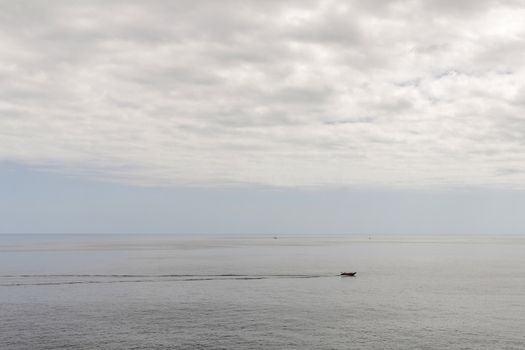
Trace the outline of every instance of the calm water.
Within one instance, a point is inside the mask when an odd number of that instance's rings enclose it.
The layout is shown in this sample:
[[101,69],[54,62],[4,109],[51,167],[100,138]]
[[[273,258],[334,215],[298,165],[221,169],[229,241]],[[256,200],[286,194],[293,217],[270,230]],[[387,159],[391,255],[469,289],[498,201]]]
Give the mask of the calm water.
[[[525,238],[463,237],[399,237],[364,239],[357,237],[235,237],[117,236],[0,236],[0,349],[290,349],[525,349]],[[344,270],[358,270],[357,278],[342,278],[335,275]]]

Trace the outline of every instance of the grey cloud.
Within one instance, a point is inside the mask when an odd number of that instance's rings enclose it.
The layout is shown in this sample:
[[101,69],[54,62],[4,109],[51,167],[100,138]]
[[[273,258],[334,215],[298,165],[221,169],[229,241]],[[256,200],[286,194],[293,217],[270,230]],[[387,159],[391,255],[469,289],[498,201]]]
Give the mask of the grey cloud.
[[522,19],[525,11],[519,2],[490,0],[457,2],[445,1],[162,1],[0,1],[0,158],[71,172],[87,172],[96,177],[148,185],[252,183],[281,186],[437,186],[470,185],[499,186],[522,187],[521,173],[494,177],[504,169],[518,169],[525,156],[523,124],[520,117],[525,111],[521,95],[525,73],[521,65],[525,31]]
[[523,169],[513,168],[502,168],[496,170],[496,175],[499,176],[518,175],[523,175],[525,172]]
[[347,118],[334,120],[326,121],[325,124],[330,125],[348,124],[363,123],[373,123],[376,119],[377,118],[369,117],[358,117],[354,118]]

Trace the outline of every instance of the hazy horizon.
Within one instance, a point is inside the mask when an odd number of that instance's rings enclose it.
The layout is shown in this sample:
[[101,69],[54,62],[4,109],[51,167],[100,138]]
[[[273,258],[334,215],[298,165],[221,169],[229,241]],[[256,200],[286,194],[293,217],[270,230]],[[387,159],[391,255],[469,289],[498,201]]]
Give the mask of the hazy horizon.
[[520,213],[525,204],[525,192],[481,189],[477,188],[436,191],[348,189],[296,189],[255,186],[210,188],[192,187],[144,187],[93,180],[78,176],[67,176],[53,172],[34,171],[30,168],[10,163],[0,163],[0,209],[4,215],[0,225],[0,233],[10,234],[19,233],[75,233],[204,234],[256,234],[279,235],[289,234],[414,235],[422,234],[435,235],[512,235],[525,233],[525,218]]

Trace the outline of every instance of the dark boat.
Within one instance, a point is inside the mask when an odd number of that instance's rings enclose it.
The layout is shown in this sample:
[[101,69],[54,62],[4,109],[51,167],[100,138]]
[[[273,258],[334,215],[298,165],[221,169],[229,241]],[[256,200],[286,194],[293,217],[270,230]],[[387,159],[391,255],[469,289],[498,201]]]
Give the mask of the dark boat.
[[342,272],[341,271],[340,276],[353,277],[355,276],[357,272]]

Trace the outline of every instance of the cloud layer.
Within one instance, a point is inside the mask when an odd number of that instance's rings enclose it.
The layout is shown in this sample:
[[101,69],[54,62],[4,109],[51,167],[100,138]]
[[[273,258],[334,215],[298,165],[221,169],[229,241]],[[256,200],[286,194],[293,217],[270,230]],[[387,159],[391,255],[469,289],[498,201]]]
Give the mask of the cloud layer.
[[457,1],[430,0],[388,1],[110,1],[0,1],[0,160],[14,161],[52,169],[142,185],[187,185],[256,184],[279,186],[369,186],[394,187],[479,186],[524,188],[525,180],[525,8],[520,1],[475,0]]

